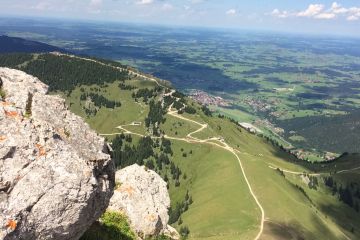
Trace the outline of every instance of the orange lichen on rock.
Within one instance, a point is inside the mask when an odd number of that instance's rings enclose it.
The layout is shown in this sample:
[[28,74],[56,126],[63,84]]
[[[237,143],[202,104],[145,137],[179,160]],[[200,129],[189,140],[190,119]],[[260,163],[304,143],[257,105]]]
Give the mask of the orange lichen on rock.
[[146,220],[153,222],[157,220],[159,218],[153,214],[151,214],[146,216]]
[[46,151],[43,146],[39,145],[41,144],[36,144],[36,146],[38,149],[39,153],[39,157],[44,156],[46,155]]
[[14,220],[10,219],[10,221],[9,219],[6,225],[6,228],[13,230],[15,230],[17,226],[17,222]]
[[6,116],[9,117],[17,118],[19,116],[17,112],[15,111],[8,111],[4,110]]
[[120,187],[119,191],[124,192],[125,192],[130,196],[132,196],[134,192],[134,189],[130,186],[126,187]]
[[21,175],[17,175],[14,180],[16,181],[14,182],[19,182],[17,181],[21,180],[22,176],[21,178]]
[[2,141],[6,140],[6,136],[4,136],[0,135],[0,141]]

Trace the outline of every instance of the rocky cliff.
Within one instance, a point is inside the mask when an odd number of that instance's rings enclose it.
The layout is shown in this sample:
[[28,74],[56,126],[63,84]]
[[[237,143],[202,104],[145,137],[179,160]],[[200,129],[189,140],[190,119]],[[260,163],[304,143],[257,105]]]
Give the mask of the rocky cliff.
[[20,71],[0,67],[0,84],[5,95],[0,94],[0,239],[23,239],[27,240],[38,239],[78,239],[83,233],[105,210],[113,193],[114,181],[114,166],[107,152],[107,148],[104,139],[100,137],[85,124],[80,117],[76,116],[68,111],[63,100],[59,97],[47,95],[47,87],[37,79]]
[[141,240],[147,237],[154,236],[161,234],[165,234],[173,239],[179,239],[179,234],[172,227],[167,225],[169,220],[168,211],[170,204],[170,200],[166,183],[158,174],[151,170],[147,170],[144,166],[139,166],[136,164],[120,170],[116,172],[116,188],[110,202],[109,210],[114,211],[119,211],[125,214],[128,218],[131,226]]

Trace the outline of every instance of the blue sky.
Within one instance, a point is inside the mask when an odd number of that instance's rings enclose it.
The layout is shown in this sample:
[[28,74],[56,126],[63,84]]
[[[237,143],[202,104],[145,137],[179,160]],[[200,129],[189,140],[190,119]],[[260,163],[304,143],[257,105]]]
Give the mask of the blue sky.
[[300,32],[355,35],[360,36],[360,0],[352,0],[331,1],[325,0],[252,0],[248,1],[242,0],[0,0],[0,12],[1,16],[7,15],[22,16],[55,17],[60,18],[102,20],[125,22],[139,22],[172,25],[184,25],[214,27],[226,27],[230,28]]

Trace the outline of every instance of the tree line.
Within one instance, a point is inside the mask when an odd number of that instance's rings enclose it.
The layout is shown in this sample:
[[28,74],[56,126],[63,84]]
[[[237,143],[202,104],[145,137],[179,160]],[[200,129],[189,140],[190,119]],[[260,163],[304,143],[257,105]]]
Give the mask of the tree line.
[[[182,213],[186,212],[189,208],[189,207],[193,202],[192,196],[189,193],[189,191],[187,191],[184,199],[181,203],[177,202],[174,208],[172,207],[170,207],[169,212],[169,224],[173,224],[177,222],[178,222],[180,226],[182,222],[181,217]],[[180,224],[179,222],[180,220]]]
[[123,168],[134,164],[143,165],[145,160],[150,158],[150,157],[154,156],[153,144],[154,144],[153,140],[149,137],[144,137],[140,139],[137,145],[129,145],[132,143],[132,139],[130,135],[129,136],[121,135],[116,136],[112,142],[112,150],[113,148],[112,157],[117,168]]
[[149,100],[157,96],[160,91],[162,91],[163,88],[159,86],[154,87],[156,88],[150,89],[146,88],[142,88],[133,93],[132,94],[132,98],[134,98],[136,102],[137,101],[142,98],[143,100],[143,102],[148,103]]
[[153,135],[158,136],[160,136],[160,131],[159,126],[166,121],[165,115],[166,113],[166,109],[164,109],[160,101],[156,102],[153,100],[151,100],[149,104],[150,109],[148,115],[145,119],[145,125],[147,128],[151,128],[152,130]]
[[115,107],[119,107],[121,106],[121,102],[120,101],[116,101],[110,100],[101,95],[94,93],[82,93],[80,97],[80,100],[85,101],[88,97],[91,98],[91,99],[95,106],[100,107],[104,107],[114,109]]
[[121,90],[132,90],[137,89],[137,87],[129,85],[127,85],[122,82],[120,83],[118,84],[120,85],[118,85]]

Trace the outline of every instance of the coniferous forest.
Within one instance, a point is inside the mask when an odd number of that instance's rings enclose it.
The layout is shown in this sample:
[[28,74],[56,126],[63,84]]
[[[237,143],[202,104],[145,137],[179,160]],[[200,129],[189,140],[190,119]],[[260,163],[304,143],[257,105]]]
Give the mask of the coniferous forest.
[[77,86],[95,84],[101,86],[107,83],[111,83],[117,80],[123,81],[130,78],[129,77],[127,69],[122,71],[112,66],[102,65],[98,63],[77,58],[72,58],[65,55],[59,56],[52,54],[43,54],[39,55],[35,54],[7,54],[3,55],[0,55],[0,66],[5,66],[15,68],[26,72],[31,75],[36,76],[49,86],[49,91],[57,91],[70,92]]

